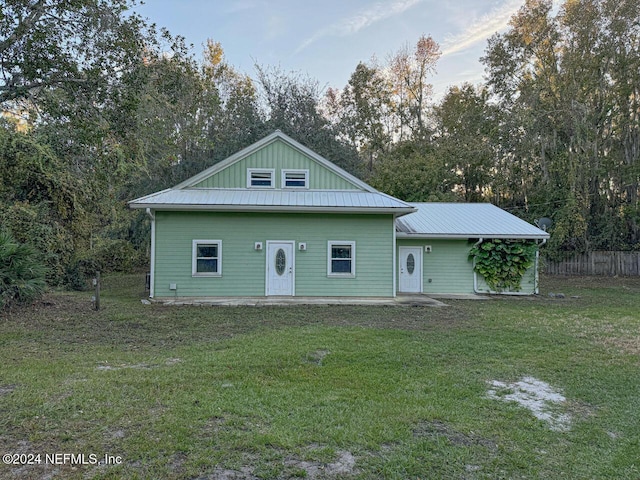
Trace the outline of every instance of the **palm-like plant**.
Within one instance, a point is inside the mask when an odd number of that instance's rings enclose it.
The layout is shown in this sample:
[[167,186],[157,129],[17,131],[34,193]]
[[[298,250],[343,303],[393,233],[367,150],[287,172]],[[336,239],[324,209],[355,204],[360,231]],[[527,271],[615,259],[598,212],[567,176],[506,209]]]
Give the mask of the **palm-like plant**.
[[0,231],[0,308],[5,308],[15,304],[30,302],[44,293],[46,287],[45,276],[45,267],[39,258],[35,249],[30,245],[18,242],[7,232]]

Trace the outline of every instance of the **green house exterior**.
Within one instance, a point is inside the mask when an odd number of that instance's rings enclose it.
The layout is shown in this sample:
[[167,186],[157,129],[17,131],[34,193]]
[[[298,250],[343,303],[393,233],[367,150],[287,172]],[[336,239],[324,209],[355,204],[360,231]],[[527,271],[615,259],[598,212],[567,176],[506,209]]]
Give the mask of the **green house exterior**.
[[[519,291],[493,292],[482,276],[475,273],[473,260],[469,255],[471,248],[477,243],[493,239],[534,241],[543,244],[549,236],[547,233],[488,203],[467,204],[461,203],[410,203],[417,211],[396,220],[396,228],[399,290],[410,290],[428,294],[523,294],[528,295],[538,293],[538,252],[532,266],[524,273]],[[416,264],[413,269],[418,279],[413,285],[402,281],[402,276],[407,277],[407,253],[413,254]]]
[[[378,191],[277,130],[259,142],[172,188],[130,201],[130,207],[146,209],[152,224],[150,297],[160,299],[184,298],[289,296],[312,297],[393,297],[400,293],[470,293],[482,291],[487,286],[473,275],[473,264],[467,257],[475,237],[431,238],[419,221],[427,204],[408,204]],[[531,283],[525,278],[523,292],[535,293],[536,277],[532,271]],[[417,219],[418,231],[409,219]],[[537,231],[544,239],[546,234],[526,224]]]

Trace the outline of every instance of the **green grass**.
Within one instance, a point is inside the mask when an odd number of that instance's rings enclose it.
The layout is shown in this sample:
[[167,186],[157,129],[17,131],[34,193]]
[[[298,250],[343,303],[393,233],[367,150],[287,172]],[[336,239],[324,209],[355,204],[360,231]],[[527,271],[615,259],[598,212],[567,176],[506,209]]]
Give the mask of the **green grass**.
[[[0,315],[0,453],[42,454],[65,453],[122,456],[121,465],[0,465],[0,478],[165,478],[169,479],[264,478],[640,478],[640,279],[543,278],[543,295],[537,298],[498,298],[488,301],[448,301],[449,307],[294,306],[290,307],[181,307],[145,306],[140,303],[142,279],[137,276],[114,276],[105,278],[101,312],[91,311],[90,294],[56,292],[35,305]],[[558,408],[572,417],[569,431],[555,431],[519,405],[487,398],[490,380],[512,382],[528,376],[543,380],[562,392],[568,400]],[[565,293],[565,299],[547,297],[549,291]]]

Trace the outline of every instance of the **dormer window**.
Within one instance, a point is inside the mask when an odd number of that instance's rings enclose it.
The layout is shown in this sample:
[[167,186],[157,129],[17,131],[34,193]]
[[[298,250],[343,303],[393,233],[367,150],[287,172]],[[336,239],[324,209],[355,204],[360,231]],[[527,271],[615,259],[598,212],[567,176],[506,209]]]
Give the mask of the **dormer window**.
[[282,188],[286,188],[305,189],[309,188],[309,181],[308,183],[309,171],[307,170],[282,170]]
[[247,188],[273,188],[275,187],[274,183],[275,169],[247,169]]

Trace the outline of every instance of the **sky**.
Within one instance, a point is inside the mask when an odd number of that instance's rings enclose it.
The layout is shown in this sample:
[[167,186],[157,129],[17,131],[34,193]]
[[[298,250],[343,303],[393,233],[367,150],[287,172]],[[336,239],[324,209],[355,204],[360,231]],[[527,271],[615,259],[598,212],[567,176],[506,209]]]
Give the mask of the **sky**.
[[436,73],[429,81],[433,84],[436,98],[444,96],[449,87],[467,82],[477,84],[483,80],[484,68],[479,59],[484,53],[489,36],[506,30],[510,17],[524,4],[523,0],[310,0],[147,0],[134,10],[159,27],[166,27],[173,34],[185,37],[187,44],[193,44],[195,54],[200,59],[208,38],[221,43],[227,62],[239,71],[255,77],[255,64],[263,66],[278,66],[286,72],[297,72],[318,80],[321,87],[343,88],[359,62],[369,62],[373,56],[381,63],[404,46],[414,47],[421,35],[431,36],[440,46],[442,55],[436,67]]

